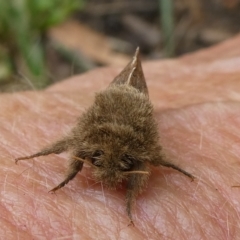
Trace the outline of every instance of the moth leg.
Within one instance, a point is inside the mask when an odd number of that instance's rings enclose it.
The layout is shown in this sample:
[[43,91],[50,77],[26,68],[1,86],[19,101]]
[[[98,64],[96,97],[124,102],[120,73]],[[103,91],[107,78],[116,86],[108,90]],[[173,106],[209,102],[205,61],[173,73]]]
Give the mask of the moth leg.
[[21,160],[27,160],[35,157],[44,156],[54,153],[55,154],[59,154],[63,152],[68,150],[68,139],[65,139],[58,141],[50,146],[43,149],[41,151],[29,156],[21,157],[15,159],[15,163],[16,163]]
[[[126,203],[126,208],[127,214],[130,220],[129,226],[130,225],[134,225],[132,215],[132,208],[135,202],[136,198],[136,197],[142,190],[146,184],[148,179],[148,175],[134,174],[132,174],[129,178],[127,184]],[[134,169],[134,170],[138,170],[145,171],[148,169],[142,168]]]
[[69,167],[68,172],[65,179],[58,185],[49,191],[50,192],[54,192],[63,187],[71,180],[76,176],[78,172],[82,170],[83,164],[83,162],[73,159],[74,160],[71,160]]
[[193,181],[194,180],[194,176],[193,175],[189,173],[177,166],[169,162],[161,160],[163,161],[160,162],[160,166],[161,164],[162,166],[174,169],[182,173],[188,177]]

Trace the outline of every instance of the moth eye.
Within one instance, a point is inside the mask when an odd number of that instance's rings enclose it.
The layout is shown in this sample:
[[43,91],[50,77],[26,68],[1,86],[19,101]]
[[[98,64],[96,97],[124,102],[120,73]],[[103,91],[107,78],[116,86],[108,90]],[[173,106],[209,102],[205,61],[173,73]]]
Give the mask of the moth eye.
[[93,165],[98,166],[96,167],[101,167],[102,165],[102,160],[99,158],[105,153],[101,150],[96,150],[93,154],[91,160]]
[[101,150],[96,150],[93,154],[92,158],[93,156],[93,158],[97,158],[103,155],[105,153]]
[[121,158],[120,163],[119,161],[119,166],[122,171],[127,171],[132,169],[134,165],[135,158],[132,156],[128,154],[124,154]]
[[92,158],[91,161],[92,159],[92,164],[98,167],[101,167],[102,165],[102,161],[101,160]]

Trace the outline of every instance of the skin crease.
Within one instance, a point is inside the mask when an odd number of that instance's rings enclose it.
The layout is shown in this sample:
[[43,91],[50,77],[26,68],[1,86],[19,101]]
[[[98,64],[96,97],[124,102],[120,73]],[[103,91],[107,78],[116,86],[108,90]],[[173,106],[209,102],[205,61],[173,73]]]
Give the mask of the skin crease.
[[98,69],[80,76],[76,76],[70,79],[52,86],[45,91],[37,92],[33,91],[0,95],[0,130],[1,138],[0,142],[1,162],[0,187],[1,195],[0,204],[1,218],[0,239],[201,239],[237,239],[240,234],[239,220],[240,210],[240,189],[230,187],[240,184],[240,137],[240,80],[240,53],[236,53],[239,48],[240,35],[218,46],[177,59],[143,63],[143,68],[158,123],[162,146],[167,157],[173,162],[196,177],[194,182],[179,172],[163,167],[153,168],[147,188],[137,199],[133,212],[135,227],[129,226],[124,203],[125,192],[124,188],[117,191],[107,189],[92,179],[90,167],[84,166],[83,170],[76,178],[55,194],[47,194],[49,190],[63,180],[67,164],[67,154],[52,155],[14,164],[14,158],[34,153],[65,134],[75,125],[77,118],[93,101],[94,93],[106,87],[121,69]]

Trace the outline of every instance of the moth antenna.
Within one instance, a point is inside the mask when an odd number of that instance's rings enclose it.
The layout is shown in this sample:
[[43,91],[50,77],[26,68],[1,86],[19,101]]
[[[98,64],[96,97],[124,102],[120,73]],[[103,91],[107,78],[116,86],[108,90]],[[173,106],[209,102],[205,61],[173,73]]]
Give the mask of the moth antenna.
[[131,86],[137,89],[141,92],[148,96],[148,91],[145,79],[142,68],[139,53],[140,53],[140,49],[139,46],[136,50],[134,55],[132,59],[128,64],[119,74],[112,82],[109,86],[118,84],[116,85],[126,84]]
[[74,156],[72,156],[72,158],[87,164],[88,165],[96,168],[97,167],[88,161],[78,157]]
[[148,175],[151,174],[147,171],[141,171],[135,170],[137,171],[127,171],[123,173],[127,175],[128,174],[144,174]]

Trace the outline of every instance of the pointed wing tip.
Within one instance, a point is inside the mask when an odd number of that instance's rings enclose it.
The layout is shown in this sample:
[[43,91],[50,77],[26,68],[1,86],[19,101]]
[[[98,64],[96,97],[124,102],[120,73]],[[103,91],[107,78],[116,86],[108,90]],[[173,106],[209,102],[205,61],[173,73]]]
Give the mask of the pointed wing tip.
[[138,58],[139,56],[140,51],[140,47],[138,46],[136,49],[134,56],[134,57]]
[[139,45],[136,49],[135,53],[131,62],[132,67],[133,66],[139,63],[140,59],[139,54],[140,56],[140,50]]

